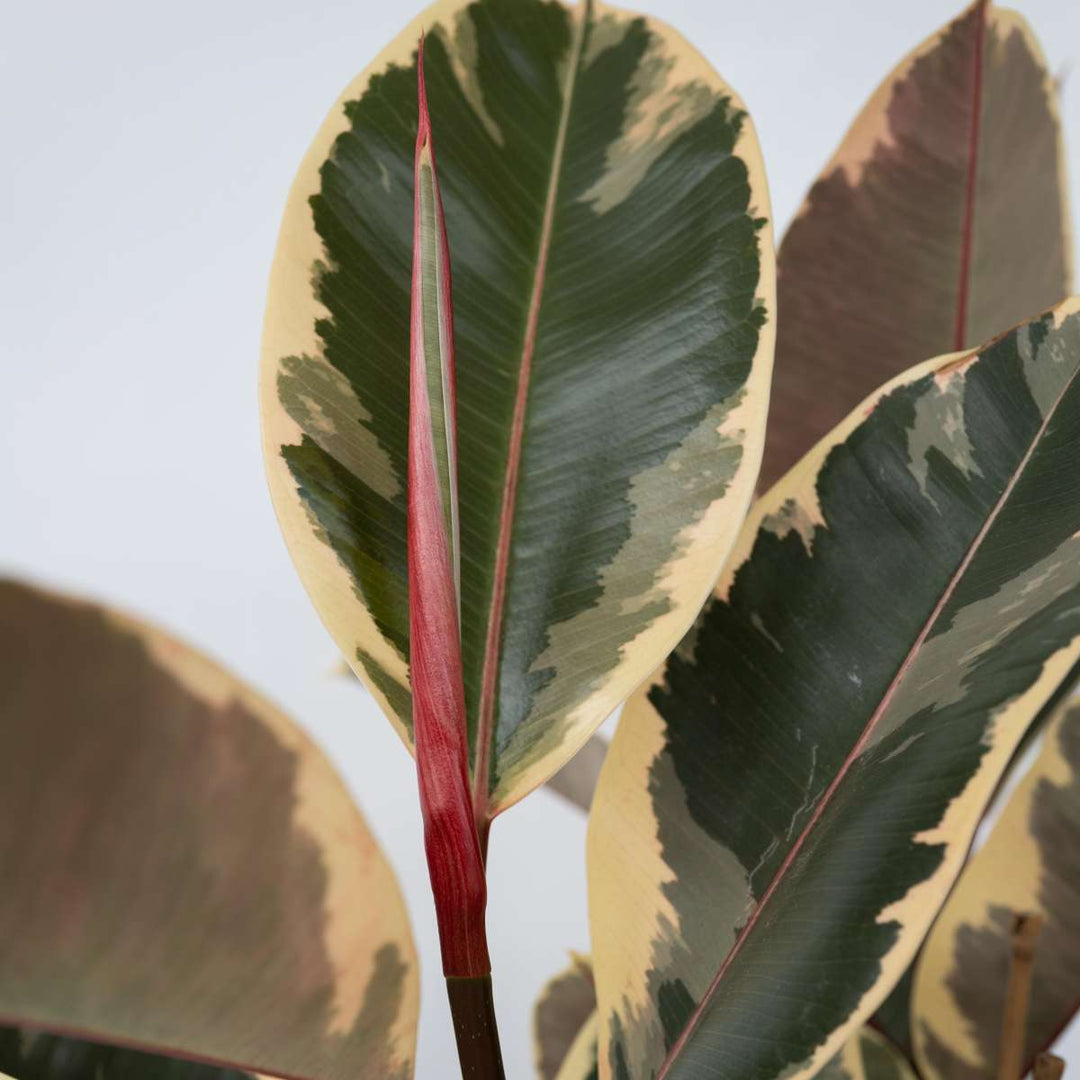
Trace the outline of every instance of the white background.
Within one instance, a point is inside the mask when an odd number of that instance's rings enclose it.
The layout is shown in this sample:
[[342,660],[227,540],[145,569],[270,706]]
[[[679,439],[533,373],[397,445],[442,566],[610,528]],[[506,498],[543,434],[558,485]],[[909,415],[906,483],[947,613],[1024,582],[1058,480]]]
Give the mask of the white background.
[[[452,1039],[441,981],[411,760],[365,693],[331,674],[337,658],[290,565],[265,492],[257,428],[256,369],[265,286],[286,191],[306,146],[341,89],[414,14],[414,6],[364,0],[97,0],[93,3],[4,0],[0,8],[0,359],[0,564],[6,569],[91,594],[150,617],[208,650],[279,702],[313,733],[340,766],[397,871],[409,901],[424,971],[418,1073],[424,1080],[454,1075]],[[641,3],[680,29],[736,87],[753,113],[765,154],[776,221],[781,230],[862,102],[900,56],[957,11],[947,0],[737,0]],[[489,923],[503,1044],[510,1078],[532,1076],[529,1024],[533,997],[571,949],[587,951],[582,817],[542,790],[499,820],[493,828]],[[1080,4],[1070,0],[1023,0],[1055,72],[1065,74],[1064,109],[1074,206],[1080,203],[1080,79],[1068,76],[1080,53]],[[1080,1032],[1073,1032],[1073,1069],[1080,1069]]]

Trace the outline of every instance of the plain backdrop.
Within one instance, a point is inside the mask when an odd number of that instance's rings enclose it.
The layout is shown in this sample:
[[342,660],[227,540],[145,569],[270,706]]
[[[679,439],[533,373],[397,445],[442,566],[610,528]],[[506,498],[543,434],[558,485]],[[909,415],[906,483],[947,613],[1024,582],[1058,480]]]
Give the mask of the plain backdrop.
[[[98,0],[94,3],[4,0],[0,7],[0,352],[0,568],[121,604],[200,645],[280,703],[315,736],[339,766],[395,868],[408,899],[424,972],[417,1073],[424,1079],[454,1076],[452,1038],[441,980],[411,760],[365,692],[334,675],[337,655],[293,572],[269,504],[260,456],[256,399],[257,356],[266,282],[285,194],[305,148],[341,89],[414,14],[419,5],[355,0]],[[776,223],[781,230],[863,101],[902,54],[957,12],[948,0],[756,0],[677,0],[641,4],[681,30],[740,92],[754,116],[767,163]],[[489,925],[503,1044],[510,1078],[532,1076],[530,1009],[542,983],[564,965],[568,948],[587,952],[583,817],[542,790],[498,820],[492,834]],[[1063,74],[1072,202],[1080,205],[1080,81],[1068,73],[1080,54],[1080,4],[1072,0],[1026,0],[1021,6],[1038,31],[1054,72]],[[1080,1031],[1068,1041],[1080,1069]]]

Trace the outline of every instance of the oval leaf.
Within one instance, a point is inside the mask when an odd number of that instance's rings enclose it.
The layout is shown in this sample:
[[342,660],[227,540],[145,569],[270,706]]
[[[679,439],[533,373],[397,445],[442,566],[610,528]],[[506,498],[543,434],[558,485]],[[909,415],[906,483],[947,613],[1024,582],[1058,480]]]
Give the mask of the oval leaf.
[[0,1017],[3,1021],[307,1080],[411,1077],[418,994],[417,963],[405,912],[394,878],[347,792],[321,754],[289,720],[218,666],[154,628],[97,607],[8,582],[0,584],[0,698],[4,703],[4,752],[0,756],[0,844],[7,887],[0,890]]
[[1036,1054],[1050,1046],[1080,1008],[1080,859],[1076,839],[1080,832],[1080,703],[1063,708],[1048,729],[1042,751],[1011,798],[987,841],[966,867],[927,940],[915,971],[912,1005],[913,1038],[920,1071],[929,1080],[975,1080],[996,1077],[1011,951],[1010,928],[1015,913],[1038,913],[1044,920],[1036,948],[1024,1059],[1030,1065]]
[[1020,15],[979,2],[904,58],[872,96],[810,192],[785,237],[778,256],[779,332],[762,485],[768,487],[877,386],[927,357],[977,345],[1069,295],[1071,247],[1057,91],[1035,38]]
[[771,363],[774,286],[767,197],[757,141],[739,101],[699,55],[663,24],[588,3],[574,9],[538,0],[450,0],[433,6],[344,91],[306,157],[288,200],[272,277],[264,340],[261,390],[265,452],[274,503],[298,571],[338,646],[411,744],[406,563],[406,469],[413,152],[417,106],[415,45],[424,28],[426,80],[453,275],[461,551],[461,628],[474,798],[493,816],[553,774],[678,641],[714,582],[750,499],[759,461]]
[[981,351],[924,363],[867,401],[756,505],[714,599],[651,688],[634,696],[622,718],[594,799],[588,840],[591,923],[605,1076],[807,1078],[840,1048],[899,978],[958,872],[985,804],[1029,722],[1080,654],[1080,298],[1012,332]]

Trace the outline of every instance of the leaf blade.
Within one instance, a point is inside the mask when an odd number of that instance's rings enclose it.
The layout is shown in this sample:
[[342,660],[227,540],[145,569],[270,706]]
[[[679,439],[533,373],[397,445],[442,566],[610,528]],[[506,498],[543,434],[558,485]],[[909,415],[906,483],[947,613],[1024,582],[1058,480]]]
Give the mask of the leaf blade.
[[762,485],[767,488],[878,385],[926,357],[977,345],[1069,295],[1072,277],[1067,185],[1056,89],[1035,36],[1019,14],[978,1],[906,56],[879,86],[812,187],[783,240],[778,255],[780,329]]
[[596,1036],[595,1032],[596,998],[591,966],[587,958],[572,953],[572,964],[545,984],[533,1010],[533,1038],[535,1063],[539,1080],[580,1080],[596,1067]]
[[[1080,656],[1080,630],[1070,600],[1080,588],[1080,563],[1067,463],[1075,463],[1080,402],[1080,304],[1075,299],[976,353],[932,360],[895,380],[854,413],[754,508],[716,597],[651,689],[636,696],[626,709],[594,799],[589,835],[590,914],[607,1070],[667,1067],[669,1076],[693,1076],[702,1063],[746,1076],[811,1075],[878,1003],[903,971],[961,862],[986,800],[1028,723]],[[763,989],[782,977],[785,989],[769,1011],[761,1008]],[[836,940],[840,908],[847,910],[844,942]],[[863,799],[869,824],[860,826],[855,799]],[[1050,565],[1057,574],[1022,591]],[[1001,671],[974,679],[994,659]]]
[[307,738],[283,715],[209,660],[145,623],[11,582],[0,583],[0,678],[4,688],[6,749],[0,767],[0,835],[8,870],[20,885],[0,895],[0,926],[7,944],[0,972],[0,1015],[7,1022],[207,1060],[229,1067],[321,1080],[356,1075],[357,1058],[368,1076],[410,1077],[418,994],[415,953],[396,882],[341,782]]
[[[558,5],[439,4],[425,18],[431,109],[440,140],[440,178],[454,256],[462,546],[462,639],[473,780],[483,771],[479,742],[491,757],[488,815],[499,813],[558,769],[677,639],[712,582],[754,485],[771,356],[773,283],[766,192],[756,139],[737,99],[700,57],[662,24],[591,6],[566,140],[536,325],[508,558],[490,748],[480,718],[488,643],[511,438],[555,147],[579,16]],[[409,43],[400,38],[345,94],[306,160],[286,210],[268,306],[262,373],[264,443],[274,503],[301,576],[337,643],[408,741],[410,721],[402,559],[401,321],[395,313],[402,290],[399,116],[412,113]]]
[[1080,874],[1070,856],[1074,832],[1080,817],[1079,753],[1080,705],[1066,703],[1049,725],[1042,750],[1006,806],[984,846],[973,855],[935,923],[916,965],[911,1004],[914,1047],[921,1074],[932,1078],[995,1076],[1000,1026],[1005,1004],[1005,978],[999,986],[993,981],[1001,971],[1008,972],[1010,916],[1014,913],[1038,913],[1044,920],[1036,954],[1024,1059],[1029,1064],[1038,1052],[1047,1049],[1080,1008],[1080,981],[1076,978],[1078,945],[1074,913],[1080,888]]

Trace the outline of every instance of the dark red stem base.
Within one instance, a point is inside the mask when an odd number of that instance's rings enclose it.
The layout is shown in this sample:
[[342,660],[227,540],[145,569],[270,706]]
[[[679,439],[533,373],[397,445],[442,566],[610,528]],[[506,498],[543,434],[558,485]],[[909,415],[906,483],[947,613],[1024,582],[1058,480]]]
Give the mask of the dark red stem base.
[[491,975],[474,977],[446,976],[446,982],[463,1080],[505,1080],[494,1008]]

